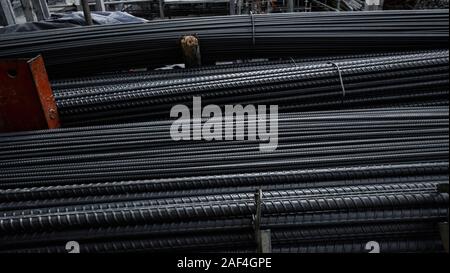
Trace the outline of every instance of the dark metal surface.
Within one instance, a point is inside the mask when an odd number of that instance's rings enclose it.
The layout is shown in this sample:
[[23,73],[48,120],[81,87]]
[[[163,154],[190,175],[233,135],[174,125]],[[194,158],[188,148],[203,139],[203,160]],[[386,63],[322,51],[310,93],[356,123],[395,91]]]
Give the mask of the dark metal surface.
[[255,206],[254,191],[262,188],[260,230],[271,230],[272,252],[365,252],[363,241],[377,240],[383,252],[440,252],[444,250],[440,238],[438,224],[446,219],[448,212],[448,194],[436,192],[437,185],[448,182],[448,107],[401,107],[280,114],[279,148],[271,153],[260,153],[256,142],[173,142],[168,134],[171,121],[158,121],[4,134],[0,135],[0,243],[0,252],[64,252],[64,241],[78,240],[82,252],[173,251],[226,251],[247,252],[256,251],[254,223]]
[[[66,252],[65,243],[76,240],[81,252],[159,252],[163,251],[226,252],[365,253],[369,242],[376,242],[381,253],[400,252],[445,252],[441,236],[449,211],[448,178],[449,143],[448,72],[448,39],[448,11],[393,12],[365,13],[262,15],[176,20],[139,25],[92,27],[68,32],[54,31],[50,42],[38,34],[1,37],[0,54],[26,54],[39,49],[50,57],[52,70],[60,68],[62,74],[75,69],[89,73],[147,63],[157,64],[180,59],[179,39],[184,35],[196,33],[201,41],[202,61],[259,56],[275,56],[277,60],[201,67],[168,71],[118,72],[54,80],[52,85],[65,128],[0,134],[0,252]],[[277,150],[260,152],[261,139],[203,141],[199,140],[173,141],[169,132],[172,124],[168,111],[174,104],[190,105],[194,96],[202,96],[202,104],[258,104],[279,106]]]
[[368,55],[352,55],[336,58],[302,59],[264,63],[206,67],[168,72],[117,73],[95,77],[65,79],[53,82],[53,87],[64,126],[88,125],[166,119],[169,115],[172,106],[179,103],[187,105],[192,104],[192,96],[201,96],[203,105],[212,104],[222,106],[228,104],[277,104],[281,112],[289,112],[348,109],[367,107],[383,107],[395,105],[438,103],[448,106],[448,50],[434,50],[436,51],[402,52]]
[[322,12],[313,13],[260,14],[235,16],[224,16],[154,21],[148,23],[93,27],[42,31],[34,33],[5,35],[0,36],[0,56],[19,57],[40,53],[45,57],[49,72],[52,77],[69,76],[137,67],[158,67],[163,65],[183,62],[178,42],[183,35],[196,34],[201,41],[202,53],[202,62],[206,64],[222,60],[230,60],[260,57],[267,58],[283,58],[339,54],[348,54],[402,50],[440,48],[448,48],[448,10],[424,10],[420,11],[345,12],[333,13]]

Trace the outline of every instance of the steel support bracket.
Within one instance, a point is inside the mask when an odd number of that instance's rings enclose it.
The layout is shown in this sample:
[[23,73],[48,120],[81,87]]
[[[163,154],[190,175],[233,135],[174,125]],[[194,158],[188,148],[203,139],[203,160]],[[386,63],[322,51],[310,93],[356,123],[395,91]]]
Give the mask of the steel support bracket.
[[12,132],[54,128],[58,128],[60,124],[57,108],[51,87],[49,82],[43,59],[40,55],[31,59],[8,59],[0,60],[0,132]]
[[255,194],[255,203],[256,211],[252,218],[253,218],[253,227],[255,234],[255,238],[257,246],[257,252],[260,253],[271,253],[272,251],[271,240],[271,230],[269,229],[261,230],[261,217],[262,207],[261,209],[262,201],[262,190],[260,189],[259,188]]

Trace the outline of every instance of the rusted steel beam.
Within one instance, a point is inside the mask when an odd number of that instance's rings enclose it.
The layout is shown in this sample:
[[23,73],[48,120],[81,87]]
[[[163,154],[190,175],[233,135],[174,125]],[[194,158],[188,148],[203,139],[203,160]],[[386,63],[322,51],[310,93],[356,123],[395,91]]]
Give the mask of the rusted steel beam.
[[201,66],[201,58],[199,42],[197,37],[193,35],[186,35],[181,38],[181,47],[186,68],[194,67],[198,67]]
[[55,128],[60,127],[59,117],[55,101],[45,68],[44,62],[41,56],[30,59],[10,59],[0,60],[0,132],[11,132]]

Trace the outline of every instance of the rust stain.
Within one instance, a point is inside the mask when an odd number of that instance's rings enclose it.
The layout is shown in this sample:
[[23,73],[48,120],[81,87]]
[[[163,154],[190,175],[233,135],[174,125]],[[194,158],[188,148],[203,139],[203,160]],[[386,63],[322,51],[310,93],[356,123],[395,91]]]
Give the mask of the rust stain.
[[58,128],[60,125],[58,112],[52,91],[45,68],[44,61],[40,55],[32,59],[14,59],[0,60],[0,132],[10,132],[54,128]]

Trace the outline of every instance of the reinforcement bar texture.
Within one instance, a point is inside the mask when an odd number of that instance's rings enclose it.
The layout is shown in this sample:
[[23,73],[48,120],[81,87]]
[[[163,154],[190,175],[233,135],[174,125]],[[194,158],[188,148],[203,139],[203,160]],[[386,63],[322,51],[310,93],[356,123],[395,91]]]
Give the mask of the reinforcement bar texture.
[[364,252],[364,242],[378,240],[384,252],[412,252],[443,251],[437,224],[446,219],[448,212],[448,194],[437,192],[437,184],[448,183],[448,107],[393,107],[384,108],[280,114],[279,123],[279,145],[277,151],[261,153],[258,149],[259,141],[217,141],[207,142],[189,141],[173,142],[168,133],[170,121],[155,121],[114,125],[69,128],[45,131],[3,134],[0,138],[0,252],[65,252],[64,245],[69,240],[79,241],[82,252],[171,251],[253,251],[255,247],[252,228],[252,216],[255,212],[254,193],[257,188],[262,188],[262,227],[272,229],[273,252]]
[[128,69],[134,67],[156,67],[167,64],[182,63],[182,59],[179,41],[182,36],[194,34],[199,38],[203,63],[209,63],[220,60],[244,59],[254,57],[272,58],[351,53],[351,54],[381,51],[440,48],[447,48],[449,31],[448,10],[422,10],[418,11],[342,12],[266,14],[208,17],[155,21],[139,24],[114,25],[52,30],[29,33],[18,33],[0,36],[0,57],[25,57],[42,53],[51,77],[68,76],[85,73],[103,72],[107,70]]
[[215,66],[167,72],[157,71],[134,73],[116,73],[109,75],[59,80],[52,83],[63,126],[90,125],[165,119],[170,116],[171,107],[177,104],[191,105],[193,96],[202,97],[202,105],[213,104],[221,106],[228,104],[278,105],[280,112],[316,111],[321,110],[401,106],[416,104],[423,105],[448,105],[448,85],[449,59],[448,50],[431,50],[428,51],[354,55],[313,59],[305,59],[247,64]]

